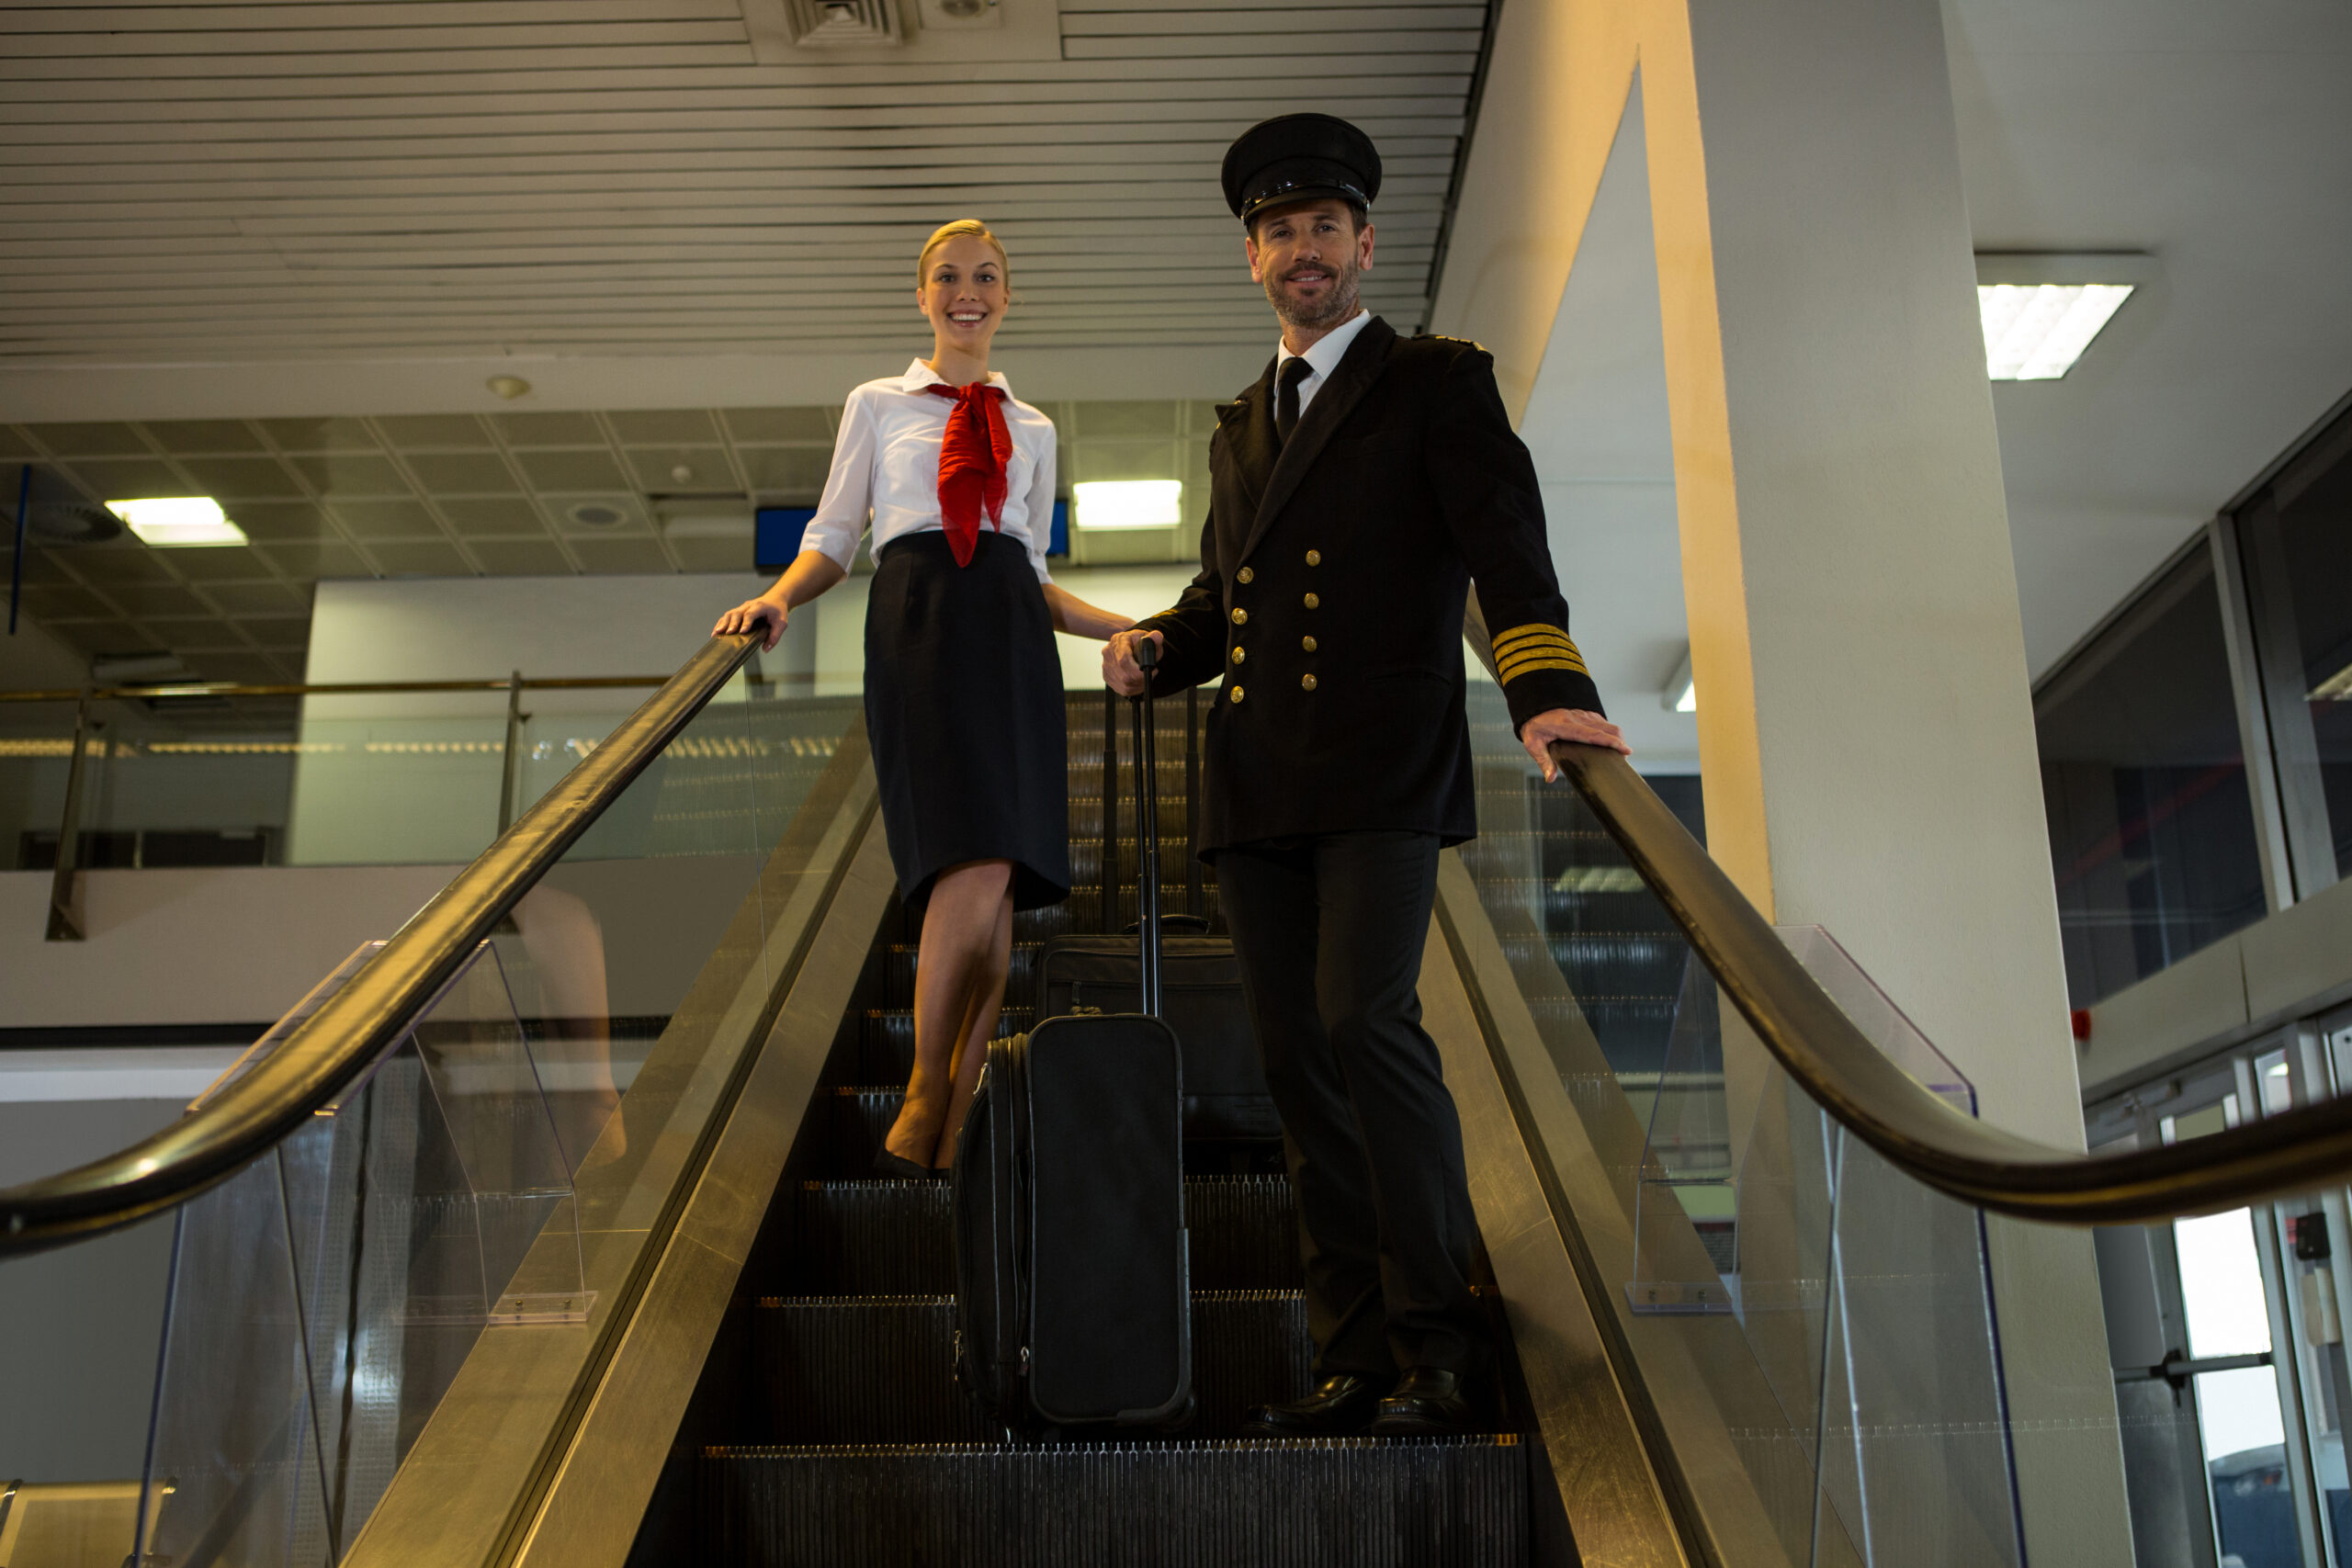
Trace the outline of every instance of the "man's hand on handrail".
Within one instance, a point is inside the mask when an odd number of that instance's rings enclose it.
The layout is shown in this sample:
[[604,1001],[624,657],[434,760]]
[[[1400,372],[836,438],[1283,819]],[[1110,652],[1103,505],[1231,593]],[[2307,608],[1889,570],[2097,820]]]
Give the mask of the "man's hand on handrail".
[[1544,711],[1529,719],[1519,734],[1525,749],[1541,768],[1546,783],[1556,781],[1559,770],[1550,752],[1553,744],[1563,741],[1602,747],[1629,756],[1632,750],[1618,727],[1593,712],[1561,708]]

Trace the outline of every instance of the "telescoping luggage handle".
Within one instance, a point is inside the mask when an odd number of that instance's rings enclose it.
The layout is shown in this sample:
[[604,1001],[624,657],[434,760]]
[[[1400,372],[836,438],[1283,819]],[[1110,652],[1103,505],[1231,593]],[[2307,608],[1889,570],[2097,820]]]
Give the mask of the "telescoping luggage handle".
[[[1133,702],[1133,717],[1138,780],[1138,923],[1140,937],[1139,998],[1141,1012],[1157,1018],[1161,1012],[1159,871],[1157,812],[1158,779],[1152,701],[1148,682],[1158,659],[1157,642],[1148,637],[1139,640],[1135,656],[1146,677],[1145,692]],[[1110,808],[1106,773],[1105,810]]]

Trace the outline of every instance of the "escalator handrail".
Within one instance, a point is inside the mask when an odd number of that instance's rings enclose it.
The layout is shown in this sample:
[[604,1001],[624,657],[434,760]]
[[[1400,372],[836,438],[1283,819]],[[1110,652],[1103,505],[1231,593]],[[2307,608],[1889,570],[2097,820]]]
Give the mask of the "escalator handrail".
[[[2292,1109],[2189,1141],[2116,1155],[2090,1156],[2020,1137],[1964,1115],[1908,1075],[1867,1037],[1819,985],[1756,908],[1622,754],[1609,749],[1562,742],[1552,756],[1684,935],[1730,1001],[1803,1092],[1885,1159],[1917,1180],[1973,1205],[2017,1216],[2076,1225],[2140,1223],[2220,1210],[2316,1187],[2352,1171],[2352,1096]],[[1464,635],[1491,674],[1496,669],[1474,594]]]
[[367,964],[291,1033],[282,1045],[188,1114],[144,1140],[108,1157],[0,1192],[0,1256],[40,1250],[146,1219],[224,1180],[304,1123],[401,1039],[422,1010],[502,919],[738,671],[757,640],[748,634],[715,637],[396,932]]

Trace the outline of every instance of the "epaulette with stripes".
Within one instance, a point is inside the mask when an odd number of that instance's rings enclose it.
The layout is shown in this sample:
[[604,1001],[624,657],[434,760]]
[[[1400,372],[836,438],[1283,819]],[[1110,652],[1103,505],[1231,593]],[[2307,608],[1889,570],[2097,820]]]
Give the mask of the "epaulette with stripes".
[[1507,685],[1519,675],[1539,670],[1566,670],[1579,674],[1589,674],[1579,651],[1564,629],[1544,623],[1529,623],[1494,635],[1492,647],[1501,683]]

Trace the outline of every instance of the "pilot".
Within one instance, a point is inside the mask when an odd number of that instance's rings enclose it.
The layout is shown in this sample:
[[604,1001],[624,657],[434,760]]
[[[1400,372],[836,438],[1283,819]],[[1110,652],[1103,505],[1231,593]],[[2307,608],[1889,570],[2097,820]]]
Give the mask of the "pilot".
[[1476,834],[1462,639],[1469,586],[1476,581],[1513,725],[1548,781],[1551,742],[1567,740],[1626,750],[1568,633],[1532,458],[1510,427],[1486,351],[1458,338],[1402,335],[1360,304],[1360,277],[1373,267],[1381,162],[1370,139],[1344,119],[1295,113],[1254,126],[1233,143],[1222,165],[1225,198],[1244,227],[1246,257],[1280,324],[1279,346],[1258,380],[1218,412],[1200,571],[1174,606],[1109,640],[1104,678],[1130,696],[1146,689],[1136,642],[1157,639],[1156,694],[1220,682],[1207,732],[1200,853],[1214,866],[1275,1103],[1301,1218],[1308,1314],[1317,1351],[1312,1393],[1255,1409],[1253,1430],[1275,1437],[1458,1433],[1476,1421],[1470,1392],[1492,1360],[1469,1276],[1476,1236],[1456,1111],[1419,1013],[1416,985],[1442,849]]

